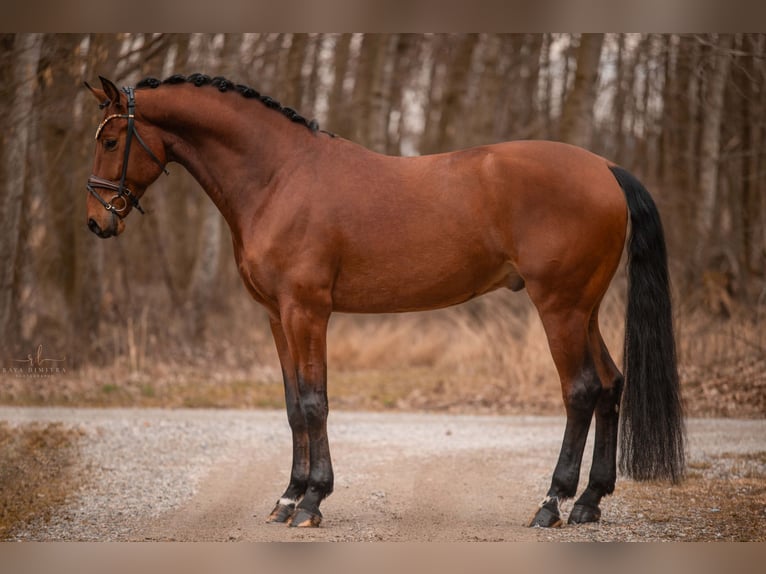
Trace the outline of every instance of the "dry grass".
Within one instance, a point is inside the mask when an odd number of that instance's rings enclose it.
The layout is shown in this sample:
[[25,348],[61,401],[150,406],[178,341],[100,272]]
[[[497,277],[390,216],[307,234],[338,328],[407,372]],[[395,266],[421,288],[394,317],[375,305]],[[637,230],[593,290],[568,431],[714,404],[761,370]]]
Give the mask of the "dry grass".
[[81,435],[79,431],[63,427],[60,423],[51,423],[46,425],[32,424],[15,427],[0,421],[0,540],[6,539],[12,532],[13,526],[35,517],[45,519],[58,507],[64,504],[68,495],[76,489],[82,479],[77,470],[77,443]]
[[752,309],[738,309],[729,318],[713,317],[699,310],[682,315],[677,322],[677,339],[679,343],[679,368],[687,414],[693,416],[753,417],[760,418],[766,416],[766,331],[762,324],[762,313]]
[[[625,480],[620,483],[619,492],[620,504],[631,516],[635,516],[639,527],[640,523],[673,525],[663,533],[663,540],[702,541],[765,541],[766,535],[763,526],[766,519],[766,488],[764,468],[764,452],[743,455],[737,454],[724,454],[711,460],[690,466],[688,477],[682,484],[664,487],[662,496],[658,498],[656,485]],[[679,509],[686,509],[680,514]]]
[[[328,337],[329,393],[332,408],[380,410],[389,409],[538,414],[558,414],[562,412],[559,384],[542,325],[527,296],[495,292],[459,307],[431,312],[395,315],[333,315]],[[0,380],[0,402],[11,404],[46,404],[111,406],[228,407],[282,407],[281,374],[265,318],[252,302],[242,313],[218,312],[213,315],[207,342],[191,343],[171,321],[153,327],[145,309],[125,324],[113,325],[113,357],[103,366],[86,365],[70,369],[67,375],[35,379],[5,377]],[[761,417],[766,415],[766,342],[760,328],[759,314],[745,310],[725,320],[699,311],[682,311],[677,320],[680,368],[688,413],[695,416],[732,416]],[[602,334],[618,365],[622,361],[624,281],[619,277],[602,305],[600,320]]]

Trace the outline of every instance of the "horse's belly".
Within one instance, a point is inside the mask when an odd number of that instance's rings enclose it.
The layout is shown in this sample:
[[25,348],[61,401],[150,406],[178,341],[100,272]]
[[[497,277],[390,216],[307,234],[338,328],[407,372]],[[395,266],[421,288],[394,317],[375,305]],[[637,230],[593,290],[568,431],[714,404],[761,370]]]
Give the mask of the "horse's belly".
[[516,290],[523,288],[524,282],[510,262],[472,261],[453,267],[430,265],[426,258],[422,265],[401,267],[395,270],[381,266],[375,268],[350,270],[339,273],[333,291],[333,309],[340,312],[363,313],[384,313],[417,311],[447,307],[461,303],[479,295],[504,287]]

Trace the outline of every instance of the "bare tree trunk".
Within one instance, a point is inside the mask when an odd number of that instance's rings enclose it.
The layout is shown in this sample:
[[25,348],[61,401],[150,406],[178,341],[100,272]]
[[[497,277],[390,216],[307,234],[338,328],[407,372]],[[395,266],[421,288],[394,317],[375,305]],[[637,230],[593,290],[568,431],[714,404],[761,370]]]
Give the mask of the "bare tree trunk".
[[616,70],[615,75],[615,94],[613,102],[614,132],[614,156],[616,161],[622,162],[625,144],[624,126],[626,107],[626,94],[625,79],[626,61],[625,34],[619,33],[617,40]]
[[11,348],[18,333],[12,332],[16,302],[13,297],[17,293],[14,287],[16,276],[16,263],[18,253],[24,195],[27,173],[27,163],[26,158],[29,141],[29,119],[32,112],[42,40],[42,34],[18,34],[14,40],[13,49],[15,56],[12,62],[11,77],[14,89],[13,95],[8,111],[8,123],[4,126],[10,133],[7,140],[13,144],[4,146],[2,158],[6,189],[2,199],[3,231],[0,235],[0,251],[6,257],[5,264],[0,265],[0,327],[3,350]]
[[254,87],[262,93],[269,94],[282,101],[284,98],[280,91],[285,87],[279,84],[282,78],[282,71],[286,68],[285,54],[290,52],[284,48],[287,36],[286,34],[267,34],[262,44],[262,53],[258,59],[257,66],[250,72],[251,76],[256,80]]
[[350,135],[350,112],[345,105],[345,86],[350,54],[351,34],[345,33],[336,36],[333,55],[333,65],[334,73],[333,84],[329,99],[329,106],[327,120],[327,126],[329,130],[336,131],[342,135]]
[[525,108],[523,137],[532,138],[542,137],[544,123],[540,118],[540,110],[538,94],[540,67],[540,62],[544,38],[542,34],[527,34],[524,49],[524,62],[523,79]]
[[541,34],[510,34],[510,40],[513,62],[510,77],[502,79],[510,83],[509,100],[506,105],[511,107],[512,125],[512,132],[515,138],[524,139],[530,139],[540,134],[542,122],[537,111],[537,88],[539,75],[541,51],[543,38]]
[[326,34],[314,34],[310,40],[310,45],[307,49],[307,57],[311,60],[310,70],[302,96],[301,106],[298,110],[310,118],[314,118],[317,114],[317,96],[321,88],[323,81],[320,72],[322,68],[322,54],[326,38]]
[[200,339],[205,335],[207,324],[207,318],[214,293],[214,287],[219,268],[221,250],[222,232],[221,216],[212,201],[206,201],[204,204],[201,223],[198,229],[199,237],[199,248],[192,273],[189,289],[189,315],[192,334],[195,338]]
[[563,112],[565,108],[567,96],[571,90],[569,85],[573,84],[573,80],[569,77],[573,75],[571,72],[572,66],[573,52],[576,52],[576,47],[573,43],[574,39],[574,34],[568,34],[568,42],[567,46],[562,52],[561,56],[563,59],[563,70],[561,74],[561,91],[559,95],[559,114],[557,128],[557,133],[560,133],[562,124]]
[[473,53],[479,38],[478,34],[464,34],[458,41],[455,47],[455,53],[448,70],[445,85],[445,91],[442,101],[442,112],[438,128],[437,151],[447,151],[454,148],[461,125],[461,121],[464,108],[464,95],[467,90],[467,80],[471,71],[471,65]]
[[742,199],[744,220],[742,227],[742,268],[748,283],[755,277],[763,273],[763,262],[759,256],[766,253],[766,243],[761,242],[764,223],[761,218],[760,202],[762,201],[759,186],[760,182],[758,164],[763,154],[761,147],[760,134],[766,114],[764,107],[763,87],[764,75],[762,60],[764,53],[764,36],[755,34],[745,34],[742,48],[747,54],[742,76],[743,90],[746,95],[744,105],[743,140],[744,144],[742,174]]
[[424,127],[421,134],[419,148],[420,153],[430,153],[437,149],[438,126],[441,113],[441,102],[446,82],[446,72],[449,62],[448,54],[449,50],[448,38],[442,35],[434,35],[426,45],[430,61],[429,79],[427,85],[424,112]]
[[721,126],[724,115],[724,94],[730,68],[732,36],[727,34],[721,36],[711,56],[712,64],[707,83],[706,95],[705,118],[700,136],[699,196],[700,200],[698,214],[698,242],[694,260],[696,269],[701,272],[707,264],[708,251],[712,241],[713,228],[718,188]]
[[376,151],[385,152],[388,122],[386,67],[387,61],[388,47],[390,43],[391,35],[374,33],[364,35],[361,46],[352,101],[355,112],[354,123],[354,139]]
[[566,98],[562,112],[559,138],[563,141],[584,147],[589,147],[591,142],[593,115],[601,51],[604,39],[604,34],[582,34],[580,40],[577,56],[577,67],[573,86]]
[[376,34],[376,39],[373,45],[373,51],[370,56],[371,72],[368,114],[366,120],[369,135],[368,142],[371,149],[383,153],[387,151],[388,129],[390,115],[389,98],[390,84],[388,70],[390,61],[389,56],[392,34]]
[[372,78],[374,74],[372,61],[374,57],[373,52],[379,44],[379,35],[369,33],[365,33],[362,38],[355,68],[355,78],[353,92],[351,98],[353,113],[350,138],[363,145],[368,145],[367,138],[367,129],[366,122],[369,115],[370,104],[369,99],[372,83]]
[[303,65],[309,45],[309,39],[308,34],[302,33],[292,34],[290,47],[287,60],[287,65],[284,71],[283,84],[279,95],[274,95],[285,105],[291,107],[300,111],[304,85],[303,74]]
[[[219,272],[222,249],[222,242],[224,222],[220,213],[213,202],[205,198],[201,205],[201,220],[197,231],[198,246],[188,288],[187,310],[191,335],[200,341],[205,336],[211,304],[214,299],[216,280]],[[197,56],[201,65],[219,68],[225,75],[230,72],[229,64],[235,60],[239,45],[235,38],[226,38],[220,52],[216,53],[208,43],[207,48],[203,47]],[[299,40],[296,49],[295,60],[302,60],[304,43]],[[296,81],[297,89],[292,92],[293,97],[299,98],[300,90],[299,79],[292,75],[292,81]],[[289,74],[298,74],[300,70],[293,66]]]
[[393,53],[394,60],[391,75],[387,117],[393,122],[392,129],[394,136],[389,135],[386,149],[387,153],[397,155],[401,153],[402,122],[404,107],[403,97],[405,86],[412,84],[412,76],[418,66],[413,65],[419,44],[417,35],[408,33],[396,34],[395,47]]
[[[691,204],[689,197],[689,176],[687,151],[688,133],[693,120],[690,114],[692,107],[689,97],[691,69],[689,55],[684,48],[685,38],[677,35],[670,35],[665,38],[665,55],[663,63],[664,78],[662,97],[662,109],[660,121],[661,131],[660,139],[661,143],[658,178],[670,192],[665,195],[665,205],[673,214],[686,212]],[[691,237],[695,234],[694,225],[689,226],[689,217],[678,217],[676,224],[666,228],[666,238],[669,244],[669,250],[683,256],[690,257]],[[630,60],[625,60],[626,75],[631,73]],[[624,162],[622,153],[617,161]]]
[[[494,34],[487,34],[481,36],[476,47],[480,56],[481,74],[478,80],[477,93],[477,105],[471,115],[471,127],[467,134],[465,145],[470,146],[496,142],[497,134],[498,115],[505,117],[515,114],[515,101],[503,101],[504,85],[509,83],[508,78],[500,72],[502,63],[501,52],[504,38]],[[506,59],[514,57],[510,55]]]
[[673,140],[671,134],[671,129],[668,123],[669,118],[665,108],[671,104],[672,95],[677,89],[674,84],[675,76],[671,67],[671,63],[674,52],[674,43],[673,36],[669,35],[665,35],[662,39],[662,52],[661,61],[663,76],[663,84],[662,93],[663,111],[660,120],[660,131],[658,155],[658,179],[663,180],[669,179],[668,173],[672,166],[670,150],[673,144]]
[[547,33],[544,35],[540,58],[540,69],[539,73],[543,75],[543,81],[542,98],[540,108],[540,113],[542,114],[543,128],[542,137],[549,139],[553,137],[552,95],[553,83],[551,69],[551,46],[553,39],[553,34]]
[[748,280],[751,274],[748,265],[748,256],[750,237],[753,227],[753,213],[751,208],[752,138],[752,126],[755,113],[751,91],[750,71],[751,67],[750,61],[751,57],[743,56],[747,51],[747,36],[743,34],[736,37],[734,47],[739,56],[735,57],[732,66],[728,97],[731,103],[726,109],[740,112],[726,115],[735,115],[736,123],[727,122],[741,140],[739,148],[730,170],[732,180],[739,180],[739,185],[731,185],[729,201],[732,210],[734,224],[730,230],[730,239],[732,246],[732,258],[736,261],[737,275],[734,279],[737,292],[746,298]]
[[766,70],[762,64],[766,56],[766,38],[761,33],[752,37],[753,50],[755,54],[754,61],[754,82],[753,97],[758,101],[758,122],[754,125],[753,134],[753,149],[754,159],[752,169],[752,183],[753,187],[751,195],[754,200],[752,208],[757,222],[752,234],[753,238],[748,255],[750,268],[758,271],[762,284],[762,296],[766,298],[766,284],[762,283],[766,276],[766,191],[763,174],[766,170],[766,91],[762,86],[766,85]]
[[683,267],[682,280],[692,286],[698,279],[694,259],[697,241],[691,240],[697,236],[697,223],[694,216],[697,208],[697,149],[700,110],[704,108],[701,104],[701,86],[699,69],[701,64],[701,46],[692,35],[680,35],[677,42],[674,87],[670,100],[665,102],[667,125],[671,126],[672,140],[670,159],[672,167],[668,183],[675,191],[674,207],[683,217],[678,217],[678,225],[670,227],[669,234],[674,238],[680,260],[688,263]]
[[650,125],[651,119],[649,111],[650,76],[651,66],[652,34],[647,34],[644,38],[639,47],[638,64],[643,71],[643,81],[639,92],[641,97],[637,105],[637,111],[642,120],[640,133],[636,143],[636,156],[634,164],[638,172],[642,174],[649,174],[649,165],[648,140],[650,136]]
[[[102,305],[104,293],[108,284],[104,279],[104,253],[110,248],[103,241],[94,237],[87,228],[84,220],[83,203],[69,203],[69,207],[61,212],[67,220],[63,222],[63,226],[71,229],[72,243],[64,246],[60,253],[64,259],[67,249],[75,252],[74,271],[70,303],[73,313],[75,337],[69,347],[74,366],[97,356],[103,356],[102,319]],[[69,145],[65,138],[74,136],[78,141],[91,141],[91,113],[83,114],[79,125],[69,126],[69,132],[64,137],[56,136],[67,146],[66,155],[58,157],[65,170],[69,170],[69,165],[78,165],[82,171],[75,170],[77,177],[71,181],[71,188],[81,190],[90,168],[92,147]],[[118,46],[114,36],[99,35],[91,38],[88,57],[86,62],[89,78],[102,67],[112,71],[117,60]],[[56,37],[61,42],[60,55],[71,63],[67,74],[59,72],[62,83],[66,81],[70,88],[62,94],[58,85],[53,96],[66,105],[75,97],[80,88],[79,63],[74,59],[79,41]],[[54,118],[50,118],[49,134],[66,127],[56,123]],[[57,157],[50,154],[49,161],[53,170]],[[95,103],[87,99],[88,110],[95,109]],[[60,71],[61,65],[54,60],[51,67]],[[130,290],[130,283],[125,281],[125,289]],[[58,174],[51,179],[58,180]]]
[[[15,292],[13,296],[15,301],[10,322],[10,332],[20,334],[18,343],[28,346],[35,343],[30,340],[38,331],[39,320],[45,311],[45,298],[38,287],[43,283],[38,275],[42,266],[39,261],[42,250],[33,245],[29,240],[30,230],[45,228],[47,210],[46,193],[49,183],[46,177],[44,145],[44,140],[41,136],[39,114],[33,114],[29,127],[31,135],[27,155],[28,161],[33,161],[36,168],[28,173],[24,201],[22,207],[22,217],[19,236],[20,244],[17,250]],[[51,341],[47,344],[55,344],[59,341]]]

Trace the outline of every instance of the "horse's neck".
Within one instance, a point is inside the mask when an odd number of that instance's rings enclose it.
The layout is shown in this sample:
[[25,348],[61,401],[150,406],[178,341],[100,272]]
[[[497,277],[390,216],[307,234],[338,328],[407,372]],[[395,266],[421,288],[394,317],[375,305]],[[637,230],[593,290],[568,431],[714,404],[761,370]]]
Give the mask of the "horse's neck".
[[[255,208],[259,192],[266,189],[276,173],[288,159],[298,144],[288,140],[296,135],[296,126],[274,111],[258,103],[246,100],[238,101],[236,94],[220,94],[214,91],[191,87],[192,93],[183,96],[190,98],[191,105],[172,105],[161,108],[158,104],[149,112],[162,119],[154,122],[165,132],[165,143],[170,160],[183,165],[197,181],[214,202],[232,228],[239,227],[240,219],[249,215],[243,212],[243,204]],[[242,193],[251,194],[248,202],[239,201]]]

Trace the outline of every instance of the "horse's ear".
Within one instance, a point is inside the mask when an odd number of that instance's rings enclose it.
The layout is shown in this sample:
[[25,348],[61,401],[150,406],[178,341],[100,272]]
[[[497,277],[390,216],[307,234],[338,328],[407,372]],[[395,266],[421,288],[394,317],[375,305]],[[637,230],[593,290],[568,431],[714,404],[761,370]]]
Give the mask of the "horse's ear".
[[97,89],[93,87],[85,80],[84,84],[87,89],[91,92],[99,103],[99,106],[102,108],[108,106],[109,100],[104,91]]
[[107,79],[99,75],[106,98],[112,103],[116,105],[120,104],[120,91],[114,83]]

